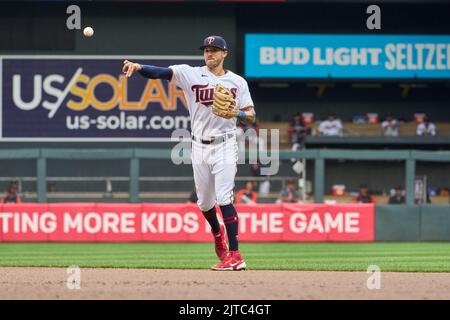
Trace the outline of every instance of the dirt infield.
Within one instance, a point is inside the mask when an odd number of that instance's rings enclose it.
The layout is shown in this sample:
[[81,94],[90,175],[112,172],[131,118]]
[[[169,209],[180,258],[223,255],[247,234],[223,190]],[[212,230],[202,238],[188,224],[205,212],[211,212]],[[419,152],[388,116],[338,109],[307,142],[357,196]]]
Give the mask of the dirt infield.
[[164,299],[176,300],[183,299],[256,299],[378,299],[450,299],[450,277],[448,273],[381,273],[381,288],[377,290],[368,290],[366,284],[369,274],[361,272],[317,272],[295,271],[263,271],[217,272],[206,270],[163,270],[141,269],[81,269],[81,289],[72,291],[67,288],[67,280],[69,276],[64,268],[0,268],[0,299]]

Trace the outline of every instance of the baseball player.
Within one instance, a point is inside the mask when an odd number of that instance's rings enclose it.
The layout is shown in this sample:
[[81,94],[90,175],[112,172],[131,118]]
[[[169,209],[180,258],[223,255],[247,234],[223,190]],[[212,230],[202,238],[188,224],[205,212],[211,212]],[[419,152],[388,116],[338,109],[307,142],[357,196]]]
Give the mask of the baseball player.
[[[198,199],[197,204],[211,227],[215,241],[215,250],[220,262],[211,268],[219,271],[232,270],[243,270],[247,267],[238,247],[238,216],[233,204],[233,197],[234,180],[237,168],[236,118],[245,123],[254,123],[255,119],[254,105],[248,87],[246,80],[229,70],[224,69],[224,60],[228,54],[228,49],[225,39],[219,36],[208,36],[200,47],[203,53],[206,66],[200,67],[192,67],[188,65],[172,65],[167,68],[148,65],[143,65],[125,60],[122,71],[129,77],[136,71],[146,78],[157,79],[166,79],[182,89],[188,102],[191,122],[192,146],[191,154],[194,178]],[[215,208],[216,202],[220,207],[225,227],[218,222]],[[225,228],[228,237],[229,249],[225,240]]]

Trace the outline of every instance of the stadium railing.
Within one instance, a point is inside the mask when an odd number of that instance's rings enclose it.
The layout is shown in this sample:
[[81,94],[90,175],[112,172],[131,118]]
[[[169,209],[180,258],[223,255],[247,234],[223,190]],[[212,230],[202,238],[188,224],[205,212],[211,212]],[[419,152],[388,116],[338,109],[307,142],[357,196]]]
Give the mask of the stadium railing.
[[[47,190],[47,200],[58,201],[81,201],[97,200],[109,202],[116,200],[126,201],[130,198],[130,193],[124,190],[123,185],[117,187],[116,183],[122,183],[129,184],[130,178],[117,176],[79,176],[75,177],[65,176],[47,176],[45,181],[53,183],[59,187],[54,191]],[[144,201],[147,200],[153,202],[157,201],[186,202],[191,194],[192,177],[184,176],[140,176],[139,181],[141,186],[143,182],[151,182],[161,186],[160,182],[185,183],[190,187],[184,187],[184,191],[168,191],[160,190],[159,192],[139,190],[139,199]],[[34,188],[29,186],[37,183],[37,177],[27,176],[2,176],[0,179],[0,185],[5,186],[5,190],[10,182],[15,181],[18,185],[19,195],[28,201],[37,200],[37,193],[29,190]],[[284,176],[257,177],[253,176],[236,176],[235,182],[244,185],[246,181],[260,182],[269,180],[272,184],[276,183],[281,186],[289,179],[295,179],[294,176]],[[279,196],[279,192],[270,192],[268,193],[261,193],[257,196],[260,202],[275,202]],[[96,184],[96,186],[87,190],[83,190],[88,185]],[[78,185],[74,190],[70,190],[70,187],[74,184]],[[64,184],[63,188],[60,187]]]
[[[138,148],[122,149],[66,149],[34,148],[30,149],[18,149],[0,150],[0,159],[36,159],[36,180],[37,202],[47,202],[47,160],[52,159],[90,159],[94,160],[111,159],[125,159],[129,161],[129,201],[133,203],[139,202],[140,164],[140,159],[171,159],[172,149],[142,149]],[[450,151],[428,151],[406,150],[397,151],[391,150],[335,150],[312,149],[296,151],[277,150],[270,155],[281,160],[291,158],[314,160],[314,198],[316,203],[324,203],[325,161],[338,159],[347,160],[361,160],[404,161],[406,196],[406,205],[414,205],[414,182],[416,167],[416,161],[450,162]],[[254,159],[256,155],[248,152],[239,156],[248,159]],[[189,158],[189,154],[185,152],[184,157]]]

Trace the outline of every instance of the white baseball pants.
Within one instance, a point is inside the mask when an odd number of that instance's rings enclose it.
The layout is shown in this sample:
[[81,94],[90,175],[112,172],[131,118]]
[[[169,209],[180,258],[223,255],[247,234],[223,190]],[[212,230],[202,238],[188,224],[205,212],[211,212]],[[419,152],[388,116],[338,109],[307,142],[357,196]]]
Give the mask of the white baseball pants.
[[235,185],[234,181],[237,170],[238,148],[235,135],[219,143],[203,144],[194,140],[192,142],[192,147],[191,156],[195,186],[198,199],[197,203],[201,211],[209,210],[217,204],[221,205],[227,205],[234,202],[234,197],[233,190]]

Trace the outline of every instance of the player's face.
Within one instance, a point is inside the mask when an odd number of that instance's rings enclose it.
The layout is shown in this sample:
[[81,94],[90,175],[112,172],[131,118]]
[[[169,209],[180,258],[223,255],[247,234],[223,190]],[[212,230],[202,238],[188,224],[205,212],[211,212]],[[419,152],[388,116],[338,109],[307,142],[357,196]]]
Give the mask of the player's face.
[[204,50],[204,56],[205,64],[211,69],[217,68],[218,66],[222,65],[224,60],[228,53],[228,52],[217,48],[211,47],[206,47]]

